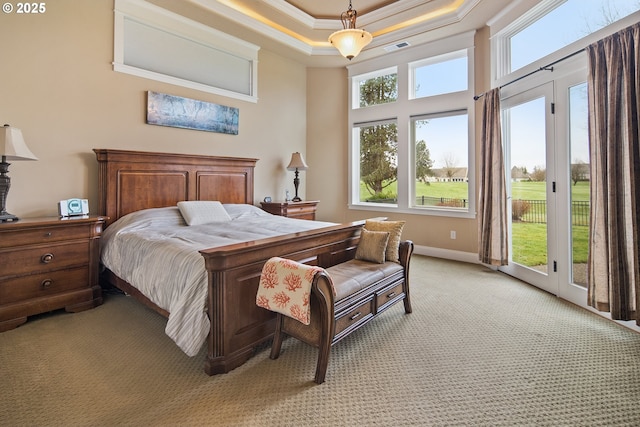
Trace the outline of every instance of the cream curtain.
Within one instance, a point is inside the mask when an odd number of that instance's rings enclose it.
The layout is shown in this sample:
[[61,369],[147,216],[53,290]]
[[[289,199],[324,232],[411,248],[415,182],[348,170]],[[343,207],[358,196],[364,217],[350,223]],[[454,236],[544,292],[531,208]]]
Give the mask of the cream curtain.
[[588,285],[588,304],[598,310],[610,312],[613,319],[622,320],[635,320],[640,325],[638,313],[640,290],[638,235],[638,213],[640,209],[640,135],[638,126],[640,104],[640,22],[587,47],[589,65],[588,76],[591,203],[590,236],[587,279]]
[[479,194],[479,261],[485,264],[496,265],[506,265],[508,261],[507,206],[504,161],[502,147],[500,111],[500,89],[496,88],[486,93],[483,98],[483,105],[480,189]]

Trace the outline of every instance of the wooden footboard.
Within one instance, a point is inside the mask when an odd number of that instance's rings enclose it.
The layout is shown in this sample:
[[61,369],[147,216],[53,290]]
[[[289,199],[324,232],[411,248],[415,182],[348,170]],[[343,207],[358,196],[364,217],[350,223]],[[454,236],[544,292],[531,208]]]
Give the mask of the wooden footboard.
[[326,268],[353,258],[361,230],[365,222],[362,221],[276,237],[231,245],[200,251],[204,258],[209,280],[208,304],[208,314],[211,321],[211,329],[207,343],[208,349],[204,372],[211,375],[227,372],[241,365],[252,356],[255,347],[273,337],[275,329],[275,313],[256,306],[255,298],[263,265],[270,258],[276,256],[284,257],[311,265],[318,265]]

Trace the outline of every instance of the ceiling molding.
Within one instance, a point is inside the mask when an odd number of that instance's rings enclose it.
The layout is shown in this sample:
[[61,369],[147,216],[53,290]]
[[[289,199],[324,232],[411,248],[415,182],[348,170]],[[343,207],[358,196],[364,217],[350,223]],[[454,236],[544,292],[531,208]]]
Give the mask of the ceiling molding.
[[[258,2],[244,0],[188,0],[194,5],[252,31],[257,36],[267,37],[283,46],[310,57],[317,56],[341,56],[328,40],[328,36],[333,32],[342,29],[342,24],[339,18],[340,11],[336,11],[336,19],[326,19],[326,3],[305,3],[311,10],[305,11],[295,5],[296,1],[276,0],[262,0]],[[453,28],[463,22],[471,13],[484,16],[487,10],[497,12],[512,0],[402,0],[393,2],[372,0],[366,4],[368,12],[358,16],[357,27],[369,31],[373,36],[373,41],[362,51],[376,51],[376,55],[382,55],[386,53],[383,47],[393,45],[409,39],[413,45],[434,40],[434,37],[441,37],[478,28],[477,24],[461,25],[457,31]],[[318,17],[310,15],[316,11]],[[487,23],[485,19],[480,25]],[[375,9],[376,4],[382,5]]]

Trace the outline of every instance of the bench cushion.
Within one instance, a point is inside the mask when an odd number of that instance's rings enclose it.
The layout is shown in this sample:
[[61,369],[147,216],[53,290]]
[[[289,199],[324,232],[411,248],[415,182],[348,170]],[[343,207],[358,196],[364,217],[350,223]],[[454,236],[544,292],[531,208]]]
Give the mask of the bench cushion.
[[403,271],[403,267],[397,263],[388,261],[381,264],[354,259],[326,269],[333,282],[336,291],[336,295],[335,299],[336,303],[345,298],[350,296],[363,289],[399,271]]

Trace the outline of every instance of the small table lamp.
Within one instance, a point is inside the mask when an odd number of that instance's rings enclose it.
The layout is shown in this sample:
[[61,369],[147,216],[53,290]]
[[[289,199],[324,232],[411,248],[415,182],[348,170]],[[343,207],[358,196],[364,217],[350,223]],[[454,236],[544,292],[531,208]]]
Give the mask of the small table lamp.
[[300,180],[298,179],[299,170],[306,170],[308,167],[304,160],[302,156],[298,151],[292,154],[291,160],[288,166],[287,165],[287,170],[291,171],[295,171],[294,185],[295,189],[295,197],[291,200],[295,202],[303,200],[298,196],[298,188]]
[[6,201],[10,185],[10,179],[7,175],[9,164],[6,160],[37,160],[37,158],[29,149],[25,143],[20,129],[10,127],[6,123],[0,130],[0,153],[1,157],[0,168],[0,222],[13,221],[19,220],[16,216],[8,213],[6,210]]

